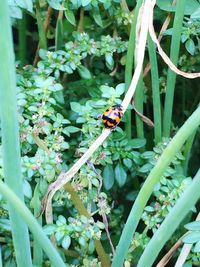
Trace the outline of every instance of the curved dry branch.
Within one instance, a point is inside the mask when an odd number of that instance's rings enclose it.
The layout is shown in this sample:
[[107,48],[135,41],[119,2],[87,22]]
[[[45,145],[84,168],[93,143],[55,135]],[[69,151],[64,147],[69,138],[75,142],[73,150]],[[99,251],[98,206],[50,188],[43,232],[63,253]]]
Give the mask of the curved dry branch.
[[153,41],[157,46],[158,51],[160,55],[164,61],[172,71],[173,71],[177,74],[183,76],[183,77],[192,79],[200,77],[200,73],[189,73],[179,70],[173,63],[167,55],[163,50],[160,45],[159,41],[156,35],[153,24],[153,10],[156,3],[156,0],[153,0],[151,5],[150,12],[149,28],[149,32],[151,37]]

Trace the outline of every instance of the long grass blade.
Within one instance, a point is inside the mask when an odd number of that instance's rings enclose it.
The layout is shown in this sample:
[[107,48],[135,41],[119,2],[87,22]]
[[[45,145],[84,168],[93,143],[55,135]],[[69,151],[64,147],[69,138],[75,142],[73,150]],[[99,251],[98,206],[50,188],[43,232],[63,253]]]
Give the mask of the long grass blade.
[[161,178],[163,173],[167,167],[173,159],[177,152],[178,152],[185,142],[200,124],[200,107],[198,107],[194,113],[193,113],[179,130],[167,147],[163,152],[157,163],[148,176],[142,188],[139,193],[130,213],[124,228],[117,247],[115,257],[114,256],[112,267],[123,267],[123,262],[127,254],[128,249],[141,216],[144,208],[156,184]]
[[[177,65],[179,53],[180,45],[180,40],[182,29],[182,25],[186,0],[178,0],[177,3],[176,7],[176,11],[173,26],[173,31],[171,44],[170,53],[170,58],[172,62],[176,65]],[[168,68],[166,91],[164,110],[163,127],[163,134],[166,138],[170,136],[170,131],[172,116],[173,104],[174,96],[174,92],[176,80],[176,74]]]
[[[9,15],[8,4],[6,0],[1,1],[0,16],[1,33],[0,44],[0,108],[1,126],[2,144],[3,162],[3,166],[5,181],[7,184],[20,198],[23,202],[22,180],[20,158],[20,154],[19,131],[16,98],[16,88],[15,65],[13,47],[11,29],[11,23]],[[16,258],[18,266],[32,266],[29,237],[28,229],[21,217],[12,206],[9,205],[9,216],[11,223],[12,233]]]
[[162,136],[161,127],[161,114],[160,99],[159,82],[158,67],[157,62],[156,49],[155,45],[152,40],[150,36],[148,34],[148,44],[149,54],[151,69],[151,76],[152,90],[153,104],[154,124],[154,138],[155,144],[156,144],[161,141]]
[[160,251],[170,237],[190,210],[195,204],[200,197],[200,169],[199,169],[191,184],[181,196],[176,204],[165,219],[148,244],[139,261],[137,267],[151,267],[153,264]]

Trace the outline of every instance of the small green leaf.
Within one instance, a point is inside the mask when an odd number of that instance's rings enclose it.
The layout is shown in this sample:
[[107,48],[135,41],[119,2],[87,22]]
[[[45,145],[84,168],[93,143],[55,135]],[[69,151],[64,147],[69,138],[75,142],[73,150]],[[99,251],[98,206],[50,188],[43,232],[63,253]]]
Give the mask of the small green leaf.
[[150,170],[154,167],[149,163],[148,163],[144,165],[139,169],[139,172],[143,173],[147,173],[151,171]]
[[60,4],[60,0],[47,0],[48,4],[54,9],[59,10],[65,10],[67,9]]
[[121,187],[125,184],[127,177],[127,175],[123,167],[119,162],[115,168],[115,178],[119,186],[120,187]]
[[81,0],[81,3],[83,7],[84,7],[90,4],[91,0]]
[[70,104],[71,108],[74,112],[79,113],[81,108],[81,105],[77,102],[71,102]]
[[78,71],[80,76],[84,79],[91,79],[92,77],[92,76],[89,70],[84,66],[80,65],[80,67],[79,65],[77,69]]
[[100,13],[98,9],[94,9],[96,10],[93,10],[93,17],[96,23],[101,27],[103,27],[102,19]]
[[44,232],[48,235],[52,235],[54,233],[56,229],[56,225],[52,224],[47,224],[49,225],[45,225],[43,228]]
[[128,158],[124,158],[123,161],[124,164],[129,170],[132,166],[132,160]]
[[76,26],[76,22],[74,14],[71,10],[67,9],[65,12],[65,16],[66,18],[69,22],[70,23],[75,26]]
[[198,241],[195,245],[193,250],[195,253],[199,253],[200,251],[200,241]]
[[116,88],[116,92],[118,96],[122,95],[124,93],[125,89],[125,84],[123,83],[121,83],[117,85]]
[[64,128],[66,129],[66,130],[71,133],[75,133],[81,130],[80,129],[80,128],[73,126],[68,126]]
[[194,55],[195,51],[195,45],[193,40],[192,39],[188,39],[185,44],[185,47],[190,54],[193,55]]
[[194,231],[200,231],[200,221],[195,221],[191,222],[185,225],[184,227],[189,230]]
[[146,140],[144,139],[133,139],[129,141],[128,144],[129,145],[133,148],[139,148],[143,147],[146,143]]
[[185,244],[186,243],[192,244],[197,242],[200,241],[200,231],[194,231],[190,233],[189,233],[182,238],[182,240]]
[[11,231],[11,228],[10,221],[7,219],[0,218],[0,229],[4,230],[5,231]]
[[113,166],[109,164],[107,164],[104,169],[103,172],[103,184],[106,190],[110,190],[113,186],[114,182],[114,173]]
[[64,249],[68,249],[71,243],[71,239],[70,236],[66,235],[63,239],[62,242],[62,246]]

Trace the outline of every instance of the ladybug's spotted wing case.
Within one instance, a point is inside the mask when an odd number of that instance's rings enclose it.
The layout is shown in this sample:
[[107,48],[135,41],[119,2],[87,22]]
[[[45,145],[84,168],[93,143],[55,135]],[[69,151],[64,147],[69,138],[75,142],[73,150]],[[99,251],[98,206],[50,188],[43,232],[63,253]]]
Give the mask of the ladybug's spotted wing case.
[[122,107],[120,105],[117,105],[113,106],[106,110],[103,115],[102,120],[104,124],[105,127],[108,128],[112,129],[116,127],[120,122],[122,117]]

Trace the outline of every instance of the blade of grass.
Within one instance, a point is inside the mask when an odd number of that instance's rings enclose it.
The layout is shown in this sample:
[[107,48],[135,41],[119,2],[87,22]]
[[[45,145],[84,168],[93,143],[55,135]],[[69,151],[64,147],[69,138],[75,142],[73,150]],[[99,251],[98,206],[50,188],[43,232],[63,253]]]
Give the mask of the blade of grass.
[[2,264],[2,257],[1,244],[0,247],[0,267],[4,266]]
[[55,40],[56,44],[55,45],[55,50],[58,50],[62,48],[63,40],[63,19],[62,21],[63,17],[63,10],[59,10],[59,12],[56,25],[56,36]]
[[148,44],[149,56],[151,68],[151,76],[152,90],[153,104],[154,124],[154,138],[155,144],[156,144],[161,141],[162,136],[161,129],[161,113],[160,100],[159,81],[158,69],[156,53],[156,49],[155,45],[152,40],[150,36],[148,34]]
[[[9,13],[8,4],[6,0],[1,1],[0,16],[1,33],[0,44],[0,62],[4,64],[0,64],[0,106],[1,128],[2,144],[3,162],[3,166],[5,181],[8,185],[20,198],[23,202],[23,189],[22,183],[20,150],[18,117],[16,99],[16,87],[15,66],[13,45],[12,41],[11,24]],[[28,228],[17,212],[12,206],[8,205],[10,222],[11,222],[12,234],[16,258],[17,264],[19,266],[32,266],[32,264]]]
[[45,49],[46,51],[47,47],[47,41],[46,37],[45,30],[42,20],[42,14],[40,8],[39,0],[36,0],[36,16],[38,29],[39,39],[39,48]]
[[[134,104],[136,109],[142,114],[143,114],[143,106],[144,94],[143,77],[143,72],[141,72],[140,78],[138,82],[134,98]],[[140,117],[136,114],[136,125],[137,137],[140,138],[144,138],[144,127],[143,122]]]
[[24,12],[23,15],[22,19],[19,19],[18,22],[18,33],[19,43],[18,58],[24,66],[26,62],[27,53],[26,42],[26,15]]
[[199,106],[183,125],[171,141],[163,152],[157,163],[148,176],[145,182],[138,195],[129,215],[126,223],[120,238],[116,251],[116,253],[113,260],[112,267],[119,267],[123,266],[123,262],[127,254],[127,252],[133,237],[135,231],[142,214],[144,208],[156,184],[161,178],[163,173],[176,154],[178,152],[185,142],[200,124],[200,108]]
[[[177,65],[179,53],[180,45],[180,39],[181,35],[183,18],[184,14],[185,4],[186,0],[178,0],[177,3],[176,7],[176,11],[173,26],[173,30],[171,43],[170,52],[170,58],[172,62],[176,65]],[[176,74],[168,68],[166,91],[166,92],[164,108],[163,127],[163,134],[166,138],[170,136],[170,131],[172,116],[173,102],[174,96],[174,92],[176,80]]]
[[[34,237],[33,244],[33,264],[37,266],[42,266],[43,258],[43,254],[42,249],[40,245]],[[36,218],[38,214],[39,214],[41,206],[41,203],[39,195],[39,184],[37,184],[34,191],[33,204],[34,211],[34,215]],[[42,225],[42,217],[40,216],[37,220],[37,222],[40,224],[38,225]]]
[[[134,61],[135,42],[136,38],[136,27],[138,15],[140,8],[143,2],[143,0],[138,0],[134,12],[134,17],[132,22],[129,40],[128,44],[128,48],[126,57],[125,74],[125,87],[126,91],[127,91],[130,85],[132,78],[133,67]],[[131,138],[131,124],[132,126],[131,118],[131,110],[127,110],[126,113],[126,117],[125,130],[126,134],[129,139]]]
[[[0,182],[0,192],[21,217],[26,223],[29,226],[30,230],[33,234],[38,243],[43,249],[51,261],[51,262],[53,266],[66,267],[65,263],[64,263],[56,249],[53,246],[41,227],[38,223],[37,221],[30,211],[20,199],[6,184],[1,181]],[[28,266],[25,262],[24,265],[18,265],[21,266]],[[22,255],[25,252],[23,251]]]
[[182,195],[180,197],[176,204],[169,213],[160,227],[156,232],[148,244],[143,253],[138,263],[137,267],[151,267],[160,251],[170,237],[190,210],[195,204],[199,198],[200,196],[200,169],[199,169],[192,182]]

